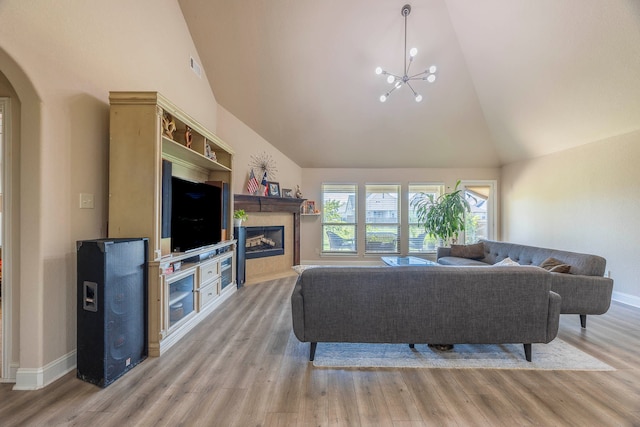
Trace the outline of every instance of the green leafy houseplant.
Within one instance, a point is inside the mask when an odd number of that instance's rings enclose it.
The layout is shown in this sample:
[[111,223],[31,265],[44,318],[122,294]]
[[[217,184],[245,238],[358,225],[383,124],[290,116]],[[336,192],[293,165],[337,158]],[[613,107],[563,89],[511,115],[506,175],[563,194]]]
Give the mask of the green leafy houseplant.
[[442,240],[445,245],[456,242],[460,232],[465,231],[465,213],[470,212],[470,207],[464,196],[463,190],[458,188],[460,182],[458,179],[453,192],[443,194],[436,198],[431,194],[421,192],[416,194],[411,201],[412,206],[420,224],[424,226],[425,231],[428,235]]
[[244,210],[240,209],[236,210],[235,210],[233,215],[234,221],[234,226],[241,226],[242,221],[246,221],[248,218],[248,216]]
[[234,211],[234,219],[238,219],[244,221],[245,221],[248,219],[248,215],[246,213],[243,209],[239,209]]

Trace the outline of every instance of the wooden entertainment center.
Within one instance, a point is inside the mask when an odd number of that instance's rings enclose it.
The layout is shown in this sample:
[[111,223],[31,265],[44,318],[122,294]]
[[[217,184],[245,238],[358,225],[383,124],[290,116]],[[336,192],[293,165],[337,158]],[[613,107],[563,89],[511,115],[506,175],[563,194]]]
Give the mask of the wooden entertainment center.
[[[148,282],[148,347],[150,356],[158,356],[184,336],[210,312],[236,291],[236,242],[232,235],[233,198],[229,194],[232,182],[232,167],[233,149],[158,92],[110,92],[109,222],[107,235],[112,238],[127,237],[149,237]],[[165,191],[173,178],[198,183],[213,182],[221,188],[219,241],[184,252],[173,251],[171,236],[171,192]]]

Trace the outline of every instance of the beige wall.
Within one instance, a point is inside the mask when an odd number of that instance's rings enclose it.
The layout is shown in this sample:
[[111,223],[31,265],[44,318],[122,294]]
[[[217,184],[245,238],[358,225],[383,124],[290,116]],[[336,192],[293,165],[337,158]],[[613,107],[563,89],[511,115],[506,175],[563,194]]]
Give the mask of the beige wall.
[[[251,129],[222,107],[218,105],[218,136],[232,146],[235,152],[233,170],[233,186],[232,190],[234,194],[247,194],[246,189],[250,167],[251,156],[258,156],[265,153],[273,159],[277,169],[274,181],[279,182],[281,188],[287,188],[294,189],[296,185],[300,185],[302,180],[301,175],[301,168]],[[255,170],[257,179],[261,180],[262,176]]]
[[502,180],[503,234],[505,240],[549,247],[592,253],[603,256],[607,259],[607,267],[614,281],[614,297],[640,306],[640,244],[640,229],[638,215],[640,208],[640,132],[635,132],[532,160],[515,163],[504,167]]
[[[301,188],[304,199],[315,200],[317,208],[321,209],[321,184],[326,183],[351,183],[358,184],[359,189],[364,189],[365,184],[376,183],[399,183],[405,191],[409,183],[422,183],[427,182],[444,183],[447,191],[451,191],[457,180],[498,180],[500,173],[499,168],[482,168],[478,169],[462,168],[426,169],[397,169],[393,168],[385,169],[326,169],[315,168],[311,169],[303,169],[303,184]],[[375,262],[381,261],[379,256],[366,256],[361,254],[357,257],[352,256],[344,257],[320,256],[321,240],[321,216],[304,216],[301,220],[301,264],[310,264],[321,261],[335,263],[344,261]],[[364,216],[364,201],[361,196],[357,202],[360,207],[360,214]],[[402,202],[401,209],[406,211],[408,202],[406,200]]]
[[[19,293],[19,336],[14,337],[13,345],[20,353],[14,363],[19,365],[18,386],[23,372],[28,383],[23,387],[37,387],[53,379],[37,370],[50,364],[64,366],[75,348],[75,241],[106,236],[108,192],[108,92],[114,90],[159,91],[215,132],[217,104],[205,75],[201,79],[189,69],[189,57],[199,58],[176,0],[157,0],[94,2],[25,2],[18,0],[5,0],[0,5],[0,70],[15,89],[16,105],[20,107],[21,131],[16,135],[22,158],[13,159],[20,176],[20,257],[14,265],[14,293]],[[79,210],[79,192],[95,194],[95,209]]]

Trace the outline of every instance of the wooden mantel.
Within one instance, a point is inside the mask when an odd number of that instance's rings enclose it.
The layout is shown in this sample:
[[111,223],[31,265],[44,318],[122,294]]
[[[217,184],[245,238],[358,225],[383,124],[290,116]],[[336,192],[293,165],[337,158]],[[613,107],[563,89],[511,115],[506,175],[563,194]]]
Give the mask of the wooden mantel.
[[293,213],[293,241],[294,245],[293,258],[293,265],[300,265],[300,209],[301,205],[306,199],[274,197],[253,196],[241,194],[234,194],[234,210],[242,209],[246,212],[281,213]]

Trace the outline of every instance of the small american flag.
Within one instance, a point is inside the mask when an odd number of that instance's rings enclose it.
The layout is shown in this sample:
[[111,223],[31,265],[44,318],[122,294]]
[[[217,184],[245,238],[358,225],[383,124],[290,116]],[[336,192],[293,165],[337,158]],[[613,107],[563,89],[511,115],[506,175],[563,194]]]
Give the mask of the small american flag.
[[262,181],[262,185],[264,188],[263,192],[263,196],[267,196],[268,195],[268,191],[267,184],[268,186],[267,176],[267,172],[265,171],[263,175]]
[[249,194],[253,194],[258,190],[260,185],[256,177],[255,176],[253,169],[251,169],[248,182],[247,185],[247,190]]

